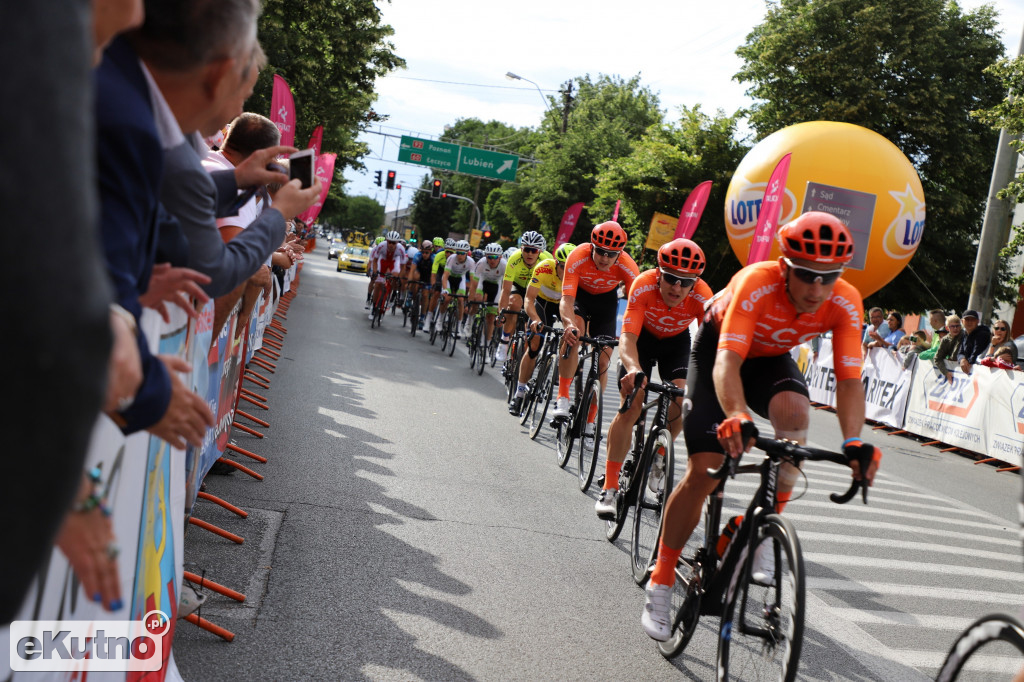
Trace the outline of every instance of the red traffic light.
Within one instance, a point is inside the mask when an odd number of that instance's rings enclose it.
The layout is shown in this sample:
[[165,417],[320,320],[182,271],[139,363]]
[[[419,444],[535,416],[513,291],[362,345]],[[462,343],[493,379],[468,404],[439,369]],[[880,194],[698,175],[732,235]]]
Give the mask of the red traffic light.
[[442,196],[441,190],[442,186],[442,181],[439,179],[435,179],[432,181],[431,194],[432,198],[437,198]]
[[386,178],[386,189],[394,189],[396,181],[396,172],[392,170],[388,170]]
[[402,189],[402,185],[401,184],[397,184],[396,187],[396,189],[400,190]]

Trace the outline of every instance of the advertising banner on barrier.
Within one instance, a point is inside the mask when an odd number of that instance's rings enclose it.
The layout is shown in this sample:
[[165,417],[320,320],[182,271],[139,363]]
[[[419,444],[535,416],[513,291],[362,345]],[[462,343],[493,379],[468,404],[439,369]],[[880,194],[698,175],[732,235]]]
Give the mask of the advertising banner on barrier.
[[913,369],[904,369],[902,357],[895,355],[890,349],[874,348],[869,350],[862,368],[862,379],[865,390],[865,417],[896,428],[903,428],[906,409],[913,373]]
[[1018,372],[974,366],[970,375],[965,375],[958,369],[954,371],[952,382],[948,382],[936,371],[933,362],[920,360],[912,382],[904,428],[913,433],[932,438],[952,445],[1000,459],[1015,465],[1021,465],[1024,445],[1024,377]]
[[802,344],[793,348],[791,352],[799,368],[803,372],[808,389],[811,401],[817,403],[836,407],[836,382],[831,339],[821,338],[818,353],[814,353],[810,345]]

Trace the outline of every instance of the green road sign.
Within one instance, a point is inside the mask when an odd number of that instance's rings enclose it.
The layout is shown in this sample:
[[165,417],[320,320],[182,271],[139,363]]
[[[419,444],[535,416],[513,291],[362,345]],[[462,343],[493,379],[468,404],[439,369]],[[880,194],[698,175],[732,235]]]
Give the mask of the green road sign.
[[398,160],[500,181],[514,181],[517,173],[519,156],[507,154],[407,136],[402,136]]
[[402,135],[398,160],[411,163],[418,164],[456,172],[458,163],[460,149],[459,145]]

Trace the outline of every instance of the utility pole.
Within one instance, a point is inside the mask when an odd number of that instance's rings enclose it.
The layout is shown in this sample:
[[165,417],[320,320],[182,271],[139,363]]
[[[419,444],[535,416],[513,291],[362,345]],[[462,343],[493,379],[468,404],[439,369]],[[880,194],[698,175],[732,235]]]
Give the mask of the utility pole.
[[573,82],[570,78],[565,84],[564,88],[561,92],[563,98],[562,121],[561,133],[565,134],[567,130],[568,118],[571,107],[574,100],[573,93]]
[[[1010,143],[1015,140],[1005,129],[1001,129],[988,195],[968,305],[968,309],[978,310],[983,323],[991,317],[993,306],[993,282],[999,250],[1007,243],[1010,225],[1010,201],[997,198],[998,192],[1007,186],[1015,175],[1018,153],[1011,148]],[[1024,33],[1017,55],[1024,54]]]

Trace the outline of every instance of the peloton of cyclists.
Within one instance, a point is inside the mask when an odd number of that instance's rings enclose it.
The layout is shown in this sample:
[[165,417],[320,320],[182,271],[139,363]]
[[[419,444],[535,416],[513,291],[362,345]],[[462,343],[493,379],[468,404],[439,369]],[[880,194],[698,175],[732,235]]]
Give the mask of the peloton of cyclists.
[[437,317],[436,313],[441,291],[441,282],[445,266],[449,257],[454,254],[455,239],[449,237],[443,241],[443,250],[438,249],[434,256],[431,272],[431,279],[432,291],[429,303],[429,318],[427,321],[427,326],[432,329]]
[[[622,405],[632,393],[639,372],[646,376],[626,413],[616,412],[608,430],[606,444],[606,471],[603,489],[595,505],[596,514],[603,519],[615,519],[620,470],[630,445],[632,428],[640,416],[645,398],[643,388],[656,362],[662,382],[670,382],[681,388],[685,386],[691,343],[689,328],[692,322],[703,318],[704,306],[712,297],[712,290],[700,277],[705,267],[705,256],[697,243],[681,238],[662,245],[657,254],[658,268],[645,271],[633,281],[623,319],[618,350],[620,363],[619,382]],[[669,428],[674,439],[682,428],[682,398],[677,398],[669,413]],[[657,490],[664,477],[664,457],[656,457],[649,480],[652,490]]]
[[[844,440],[841,447],[849,457],[870,451],[873,460],[864,473],[853,463],[853,477],[872,483],[882,452],[859,439],[865,416],[864,388],[860,378],[862,303],[858,290],[839,276],[853,255],[854,241],[844,223],[825,212],[808,212],[780,228],[776,236],[783,255],[778,259],[745,266],[713,300],[694,341],[688,373],[684,437],[689,457],[685,475],[672,493],[665,508],[657,560],[648,583],[641,623],[647,635],[662,642],[671,636],[670,607],[676,565],[684,545],[697,524],[704,501],[718,483],[707,475],[707,469],[721,466],[724,454],[734,458],[749,450],[753,441],[744,442],[741,431],[744,424],[752,421],[748,409],[770,420],[776,436],[805,444],[809,422],[809,395],[803,376],[789,352],[795,346],[831,330],[835,357],[837,415]],[[755,554],[752,580],[766,583],[774,577],[774,558],[769,543],[762,543]],[[779,475],[776,511],[781,514],[799,474],[796,468],[784,464]]]
[[[400,243],[402,239],[397,231],[389,231],[385,238],[385,243],[377,245],[371,253],[369,268],[371,272],[371,280],[373,288],[371,297],[373,304],[377,304],[378,299],[382,294],[382,290],[386,273],[400,276],[406,257],[404,246]],[[368,318],[373,319],[372,310]]]

